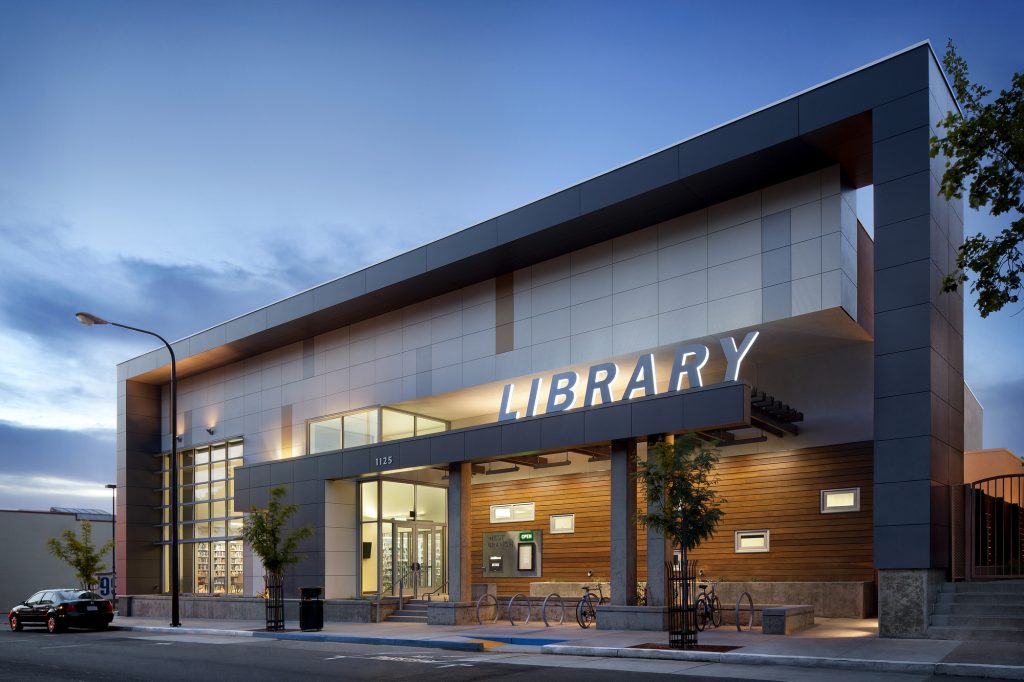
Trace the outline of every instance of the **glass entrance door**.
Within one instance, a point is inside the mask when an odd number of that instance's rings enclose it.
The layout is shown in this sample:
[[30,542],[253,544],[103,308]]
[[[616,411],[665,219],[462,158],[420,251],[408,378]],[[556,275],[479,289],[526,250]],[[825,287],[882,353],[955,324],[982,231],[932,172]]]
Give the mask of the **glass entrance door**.
[[404,577],[406,597],[413,593],[410,568],[413,562],[421,564],[417,593],[432,591],[442,584],[444,573],[444,525],[430,522],[393,522],[394,549],[392,554],[394,583],[393,584],[393,595],[399,595],[400,584]]

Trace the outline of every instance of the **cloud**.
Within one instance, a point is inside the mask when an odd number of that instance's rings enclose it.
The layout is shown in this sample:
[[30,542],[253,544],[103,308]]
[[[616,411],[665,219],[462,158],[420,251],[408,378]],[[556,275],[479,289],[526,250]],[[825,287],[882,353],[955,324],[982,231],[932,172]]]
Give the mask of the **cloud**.
[[0,508],[48,509],[52,506],[78,506],[106,508],[109,504],[110,491],[104,488],[105,484],[114,482],[116,473],[116,446],[114,430],[78,430],[24,428],[18,425],[0,421]]

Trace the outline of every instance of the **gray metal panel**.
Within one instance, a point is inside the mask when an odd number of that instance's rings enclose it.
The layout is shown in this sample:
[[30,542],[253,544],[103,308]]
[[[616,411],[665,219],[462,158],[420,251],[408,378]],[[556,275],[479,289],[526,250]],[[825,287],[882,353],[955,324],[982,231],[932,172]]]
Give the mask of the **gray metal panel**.
[[318,478],[318,458],[315,456],[307,456],[296,457],[292,460],[294,468],[294,481],[314,480]]
[[474,428],[465,431],[465,452],[469,454],[469,458],[478,458],[502,454],[502,437],[501,426],[497,424],[492,426]]
[[494,248],[498,245],[497,222],[495,218],[448,236],[427,245],[426,266],[428,270],[437,268],[477,255],[481,252]]
[[931,559],[930,551],[931,527],[928,523],[918,525],[875,526],[873,553],[875,557],[875,567],[879,569],[898,569],[910,567],[925,567],[930,565]]
[[683,422],[682,429],[704,429],[749,423],[750,413],[749,387],[743,383],[737,382],[683,393]]
[[870,68],[858,71],[799,96],[799,121],[801,134],[821,128],[832,123],[887,103],[928,86],[927,61],[930,57],[928,46],[924,45],[914,50],[909,51],[874,65]]
[[410,279],[426,271],[426,263],[427,247],[421,247],[411,251],[407,252],[366,269],[366,285],[368,292],[378,289]]
[[632,426],[632,412],[629,404],[614,404],[616,405],[594,407],[584,412],[585,428],[585,437],[583,442],[591,443],[621,439],[630,437],[633,433]]
[[317,475],[320,480],[328,480],[334,478],[340,478],[343,474],[344,469],[343,464],[343,458],[340,452],[327,455],[319,455],[316,459],[318,467],[317,471]]
[[651,434],[675,432],[679,430],[684,421],[683,394],[672,394],[637,400],[630,404],[632,428],[634,434],[645,436]]
[[931,435],[931,396],[929,392],[918,393],[875,399],[875,441],[899,438]]
[[320,310],[352,299],[366,293],[366,271],[362,270],[319,286],[312,290],[315,309]]
[[425,466],[431,464],[431,447],[430,440],[426,438],[411,439],[413,440],[404,441],[399,444],[399,457],[397,461],[402,468]]
[[579,187],[574,187],[529,204],[497,218],[497,244],[505,244],[532,234],[562,222],[570,220],[580,215],[580,197],[581,191]]
[[872,133],[873,141],[877,142],[920,126],[922,120],[930,120],[929,107],[929,91],[925,88],[875,108]]
[[250,475],[250,489],[269,486],[271,482],[271,468],[270,464],[260,464],[249,467]]
[[275,486],[282,485],[288,485],[292,484],[294,480],[293,473],[293,464],[291,460],[282,460],[270,464],[270,478],[271,484]]
[[344,476],[353,476],[373,470],[370,465],[370,452],[366,447],[351,451],[346,451],[342,459],[342,472]]
[[[501,424],[501,453],[506,454],[536,451],[541,449],[541,422],[543,418],[534,418],[525,420],[505,423]],[[470,450],[471,456],[475,456],[474,452]]]
[[916,128],[875,143],[874,148],[875,162],[877,170],[873,177],[874,184],[880,184],[929,169],[931,160],[930,156],[914,153],[927,145],[930,135],[929,125],[923,125]]
[[266,310],[268,327],[274,327],[308,315],[313,312],[313,291],[306,291],[270,305]]
[[542,449],[548,450],[582,444],[586,442],[585,429],[585,415],[578,412],[567,412],[558,419],[542,420],[540,443]]
[[929,258],[931,249],[930,244],[932,225],[931,216],[921,215],[901,222],[893,223],[875,229],[875,269],[880,270],[910,262]]
[[429,439],[430,447],[430,460],[432,464],[453,462],[457,462],[465,459],[465,434],[460,432],[446,434],[441,434]]
[[876,398],[928,391],[931,385],[931,363],[932,351],[926,348],[875,356],[875,384],[874,389]]
[[754,153],[795,137],[799,134],[798,104],[797,100],[789,100],[750,115],[680,144],[678,174],[680,178],[698,174],[735,159]]
[[583,213],[597,210],[618,202],[653,190],[673,182],[679,178],[679,147],[673,147],[644,158],[588,181],[581,186],[580,208]]

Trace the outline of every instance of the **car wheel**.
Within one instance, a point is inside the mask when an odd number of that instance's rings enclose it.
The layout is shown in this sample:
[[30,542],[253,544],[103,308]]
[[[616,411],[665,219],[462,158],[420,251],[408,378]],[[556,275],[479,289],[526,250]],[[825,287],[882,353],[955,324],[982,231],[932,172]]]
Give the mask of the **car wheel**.
[[49,615],[47,618],[46,625],[48,632],[54,634],[59,632],[63,629],[60,624],[55,615]]
[[9,621],[10,629],[13,631],[23,631],[23,626],[17,615],[11,615]]

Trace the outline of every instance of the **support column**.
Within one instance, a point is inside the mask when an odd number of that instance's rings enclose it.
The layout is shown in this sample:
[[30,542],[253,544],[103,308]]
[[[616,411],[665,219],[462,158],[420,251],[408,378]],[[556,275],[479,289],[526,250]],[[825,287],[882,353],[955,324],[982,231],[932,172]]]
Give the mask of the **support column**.
[[[670,541],[660,531],[647,527],[647,607],[665,607],[668,603],[668,579],[666,564],[672,560],[672,549]],[[660,442],[674,445],[674,436],[670,434],[648,437],[648,449]],[[657,507],[648,500],[648,512],[657,512]]]
[[456,603],[468,603],[472,601],[472,569],[471,546],[472,531],[471,518],[472,488],[472,465],[468,462],[449,463],[449,482],[447,503],[448,513],[448,529],[447,552],[449,601]]
[[611,453],[611,604],[627,606],[636,604],[637,565],[637,520],[636,469],[636,440],[613,440]]
[[947,202],[937,195],[945,159],[929,157],[929,137],[946,134],[934,124],[956,106],[930,48],[923,46],[903,57],[907,64],[907,95],[873,108],[872,172],[874,187],[875,256],[874,485],[874,561],[879,573],[879,630],[882,637],[921,637],[926,634],[933,597],[950,564],[950,487],[962,483],[963,453],[963,301],[960,293],[944,294],[940,289],[941,278],[955,269],[956,250],[963,240],[962,201]]

